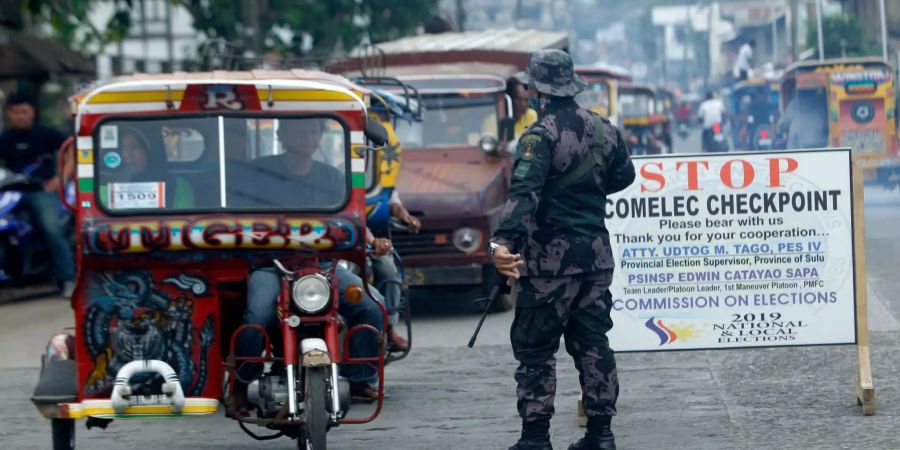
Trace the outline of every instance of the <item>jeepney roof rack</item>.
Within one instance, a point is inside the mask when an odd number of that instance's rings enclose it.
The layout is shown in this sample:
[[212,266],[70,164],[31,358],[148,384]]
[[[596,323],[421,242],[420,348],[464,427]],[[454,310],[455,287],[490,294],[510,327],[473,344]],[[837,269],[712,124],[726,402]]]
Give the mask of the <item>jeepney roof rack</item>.
[[355,51],[358,57],[357,61],[359,64],[358,69],[363,78],[382,78],[387,76],[387,58],[384,50],[376,45],[370,43],[366,43],[358,47]]
[[826,66],[848,66],[859,65],[863,66],[870,65],[883,65],[888,67],[892,67],[890,63],[879,57],[854,57],[852,58],[833,58],[822,60],[813,60],[797,62],[792,64],[785,69],[783,76],[798,72],[814,71],[816,68]]
[[[363,76],[352,79],[354,82],[367,87],[373,91],[373,95],[379,98],[385,105],[395,115],[403,118],[410,122],[414,121],[418,122],[422,121],[422,102],[418,89],[411,85],[402,81],[395,77],[381,76]],[[401,105],[396,96],[402,96],[402,102],[406,105]]]

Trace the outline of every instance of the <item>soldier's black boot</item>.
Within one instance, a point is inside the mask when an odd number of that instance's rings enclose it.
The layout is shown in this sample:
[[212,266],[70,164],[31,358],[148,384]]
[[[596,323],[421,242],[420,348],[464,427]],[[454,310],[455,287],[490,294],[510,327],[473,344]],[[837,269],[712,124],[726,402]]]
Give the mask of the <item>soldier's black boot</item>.
[[533,440],[521,438],[516,444],[509,448],[509,450],[552,450],[552,446],[548,438],[545,440]]
[[552,446],[550,442],[549,433],[549,419],[527,422],[523,422],[523,430],[520,440],[508,450],[552,450]]
[[611,430],[609,416],[600,416],[598,417],[589,417],[588,422],[588,428],[585,436],[569,446],[569,450],[616,450],[614,436]]

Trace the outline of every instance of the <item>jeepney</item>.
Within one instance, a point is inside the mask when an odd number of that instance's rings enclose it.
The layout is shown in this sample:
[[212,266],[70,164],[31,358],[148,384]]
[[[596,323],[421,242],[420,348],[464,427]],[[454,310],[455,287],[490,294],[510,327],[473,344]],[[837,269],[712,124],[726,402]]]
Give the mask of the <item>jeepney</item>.
[[576,67],[576,72],[590,87],[576,96],[576,100],[580,106],[590,109],[607,118],[615,125],[620,125],[620,114],[617,107],[618,87],[621,82],[632,82],[632,76],[626,69],[615,66],[597,64],[596,66]]
[[795,108],[801,108],[803,102],[817,102],[816,108],[827,108],[827,138],[826,145],[834,147],[851,147],[854,160],[864,168],[866,179],[892,188],[897,186],[900,179],[900,159],[898,155],[895,88],[892,67],[880,58],[850,58],[797,63],[786,70],[781,80],[781,104],[783,115],[788,114],[792,101]]
[[657,93],[654,87],[648,85],[628,83],[624,83],[619,86],[618,106],[622,119],[621,129],[626,143],[634,155],[646,154],[651,155],[662,153],[666,147],[664,138],[667,126],[668,118],[658,105]]

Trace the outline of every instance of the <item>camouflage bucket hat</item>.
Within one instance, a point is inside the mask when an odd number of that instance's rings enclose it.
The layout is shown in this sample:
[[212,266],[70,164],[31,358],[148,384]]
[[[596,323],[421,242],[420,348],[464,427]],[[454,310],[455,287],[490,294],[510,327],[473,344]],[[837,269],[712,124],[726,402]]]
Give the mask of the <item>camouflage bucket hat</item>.
[[573,62],[570,56],[561,50],[542,50],[533,53],[530,58],[525,78],[527,79],[529,87],[535,88],[539,92],[552,96],[569,97],[574,96],[583,91],[588,86],[581,78],[576,75]]

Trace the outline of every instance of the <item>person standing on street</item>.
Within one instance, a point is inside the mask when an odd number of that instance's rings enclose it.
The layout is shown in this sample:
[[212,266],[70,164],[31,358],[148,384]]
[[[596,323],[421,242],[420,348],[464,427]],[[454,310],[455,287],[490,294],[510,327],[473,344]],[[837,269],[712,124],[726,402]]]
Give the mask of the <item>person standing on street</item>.
[[13,94],[8,97],[4,107],[7,127],[0,135],[0,158],[8,169],[16,173],[24,173],[29,166],[38,165],[31,175],[43,181],[43,191],[25,193],[22,199],[22,204],[27,211],[32,224],[36,227],[46,242],[51,252],[53,273],[64,297],[70,298],[74,289],[74,258],[72,250],[59,221],[59,214],[61,205],[57,191],[61,188],[61,177],[56,173],[55,154],[67,138],[64,134],[50,127],[35,122],[36,108],[31,99],[22,94]]
[[543,50],[531,55],[526,76],[532,107],[538,111],[539,119],[519,140],[511,185],[499,227],[488,246],[500,274],[518,279],[519,286],[511,342],[519,366],[516,372],[518,410],[523,422],[522,438],[509,450],[551,450],[549,431],[556,389],[555,356],[562,336],[579,372],[584,406],[588,419],[586,436],[570,446],[569,450],[616,449],[610,426],[619,390],[615,360],[606,335],[613,325],[610,316],[612,297],[609,290],[614,266],[608,231],[604,225],[606,196],[624,189],[634,181],[635,171],[620,132],[607,120],[579,106],[573,98],[587,86],[575,73],[571,57],[561,50]]
[[734,77],[739,81],[747,80],[754,65],[754,60],[753,56],[754,50],[756,44],[755,39],[750,39],[740,47],[738,53],[733,70]]

